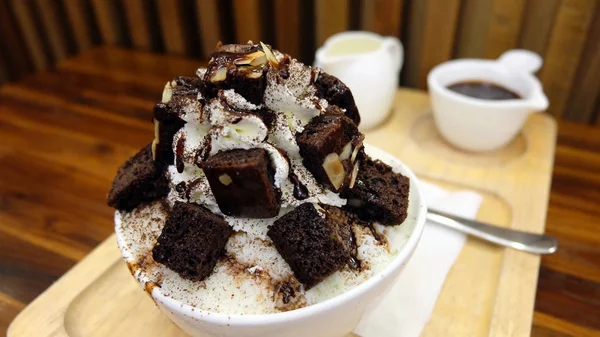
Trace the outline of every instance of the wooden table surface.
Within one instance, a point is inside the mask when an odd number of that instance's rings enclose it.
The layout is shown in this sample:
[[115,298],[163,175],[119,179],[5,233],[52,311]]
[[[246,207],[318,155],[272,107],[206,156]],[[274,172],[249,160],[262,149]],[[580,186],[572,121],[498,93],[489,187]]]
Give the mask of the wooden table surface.
[[[16,83],[0,87],[0,334],[4,335],[11,320],[30,302],[113,231],[112,209],[106,206],[105,199],[117,167],[152,138],[151,107],[159,100],[165,81],[176,75],[191,75],[201,62],[189,59],[102,47],[62,62],[56,69],[32,75]],[[560,248],[556,254],[543,257],[540,269],[532,336],[600,336],[600,128],[564,122],[559,122],[558,141],[546,230],[559,238]]]

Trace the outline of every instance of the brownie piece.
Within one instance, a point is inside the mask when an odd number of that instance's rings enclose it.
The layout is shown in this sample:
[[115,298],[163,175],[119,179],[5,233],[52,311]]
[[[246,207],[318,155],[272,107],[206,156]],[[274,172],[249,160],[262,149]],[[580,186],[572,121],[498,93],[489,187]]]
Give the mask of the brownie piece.
[[148,144],[135,155],[129,159],[119,168],[112,185],[112,187],[108,195],[108,205],[120,210],[129,211],[143,203],[152,201],[167,195],[169,190],[168,181],[161,171],[157,170],[152,159],[151,144]]
[[224,256],[226,244],[233,231],[223,218],[213,213],[204,207],[194,203],[176,202],[167,218],[165,225],[152,251],[154,260],[165,265],[172,270],[176,272],[183,278],[200,281],[209,276],[219,259]]
[[401,174],[393,172],[391,167],[378,160],[374,161],[365,155],[360,161],[360,166],[355,184],[353,188],[342,191],[341,196],[348,199],[347,204],[345,208],[357,214],[360,219],[364,221],[377,221],[385,225],[397,225],[402,223],[405,219],[407,215],[410,180]]
[[315,88],[316,86],[318,96],[325,99],[329,103],[337,106],[345,110],[345,115],[354,121],[357,126],[360,124],[360,115],[352,94],[349,88],[340,80],[336,77],[321,71],[315,81]]
[[362,142],[364,138],[353,121],[344,116],[328,115],[321,115],[314,118],[301,133],[297,134],[296,138],[305,167],[313,174],[316,180],[337,192],[350,183],[356,157],[355,150],[362,147]]
[[216,97],[219,90],[233,89],[251,103],[258,105],[262,104],[267,82],[265,74],[268,68],[268,63],[266,57],[260,45],[229,44],[220,46],[211,56],[204,78],[205,86],[203,92],[208,97]]
[[259,218],[268,218],[278,215],[280,208],[280,191],[274,187],[273,179],[274,173],[267,152],[263,149],[256,149],[247,150],[237,149],[220,152],[208,158],[203,164],[203,168],[213,193],[220,209],[224,214],[238,217]]
[[174,155],[172,145],[174,136],[185,123],[180,117],[184,113],[185,109],[194,109],[200,112],[202,105],[198,99],[198,93],[200,92],[201,82],[200,78],[196,77],[187,77],[179,76],[174,79],[168,84],[166,90],[172,91],[167,102],[162,102],[155,105],[153,111],[155,127],[158,138],[155,139],[154,156],[157,168],[162,169],[174,163]]
[[345,266],[351,258],[352,247],[351,240],[352,234],[350,225],[333,217],[327,216],[327,211],[319,206],[309,203],[304,203],[280,218],[269,228],[268,234],[280,254],[290,266],[297,279],[309,289],[323,280],[328,276]]

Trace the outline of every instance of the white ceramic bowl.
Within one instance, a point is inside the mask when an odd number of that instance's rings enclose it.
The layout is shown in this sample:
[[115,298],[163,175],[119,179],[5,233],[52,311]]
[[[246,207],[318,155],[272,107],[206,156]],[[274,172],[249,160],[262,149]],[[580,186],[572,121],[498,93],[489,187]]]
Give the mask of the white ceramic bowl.
[[[288,312],[259,315],[231,315],[202,311],[168,297],[160,287],[154,287],[151,294],[160,310],[182,329],[193,336],[236,337],[265,337],[269,336],[286,337],[341,337],[352,331],[371,302],[389,290],[398,275],[413,253],[419,240],[425,223],[426,209],[416,178],[412,171],[397,159],[377,148],[366,145],[366,150],[369,155],[391,165],[410,179],[409,209],[407,218],[402,225],[406,240],[404,245],[385,269],[353,289],[326,301]],[[132,252],[127,250],[119,216],[115,215],[115,229],[118,242],[126,262],[135,262],[132,256]],[[151,280],[142,270],[134,275],[142,287]]]
[[[503,54],[498,60],[470,59],[461,59],[445,62],[433,68],[428,75],[427,80],[436,125],[442,136],[453,145],[469,151],[489,151],[502,147],[512,140],[522,127],[530,113],[547,109],[548,103],[540,82],[533,74],[541,67],[542,61],[538,54],[523,50],[513,50]],[[449,90],[446,86],[464,81],[477,81],[490,82],[510,89],[520,95],[523,99],[501,100],[496,101],[473,98]]]

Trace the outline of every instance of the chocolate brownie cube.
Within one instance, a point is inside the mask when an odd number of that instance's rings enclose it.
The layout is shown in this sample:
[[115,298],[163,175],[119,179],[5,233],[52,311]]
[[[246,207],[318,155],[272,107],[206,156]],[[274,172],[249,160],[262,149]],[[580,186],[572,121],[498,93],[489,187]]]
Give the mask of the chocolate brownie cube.
[[329,103],[337,106],[345,110],[345,115],[354,121],[357,126],[360,124],[360,116],[351,91],[343,82],[336,77],[321,71],[317,77],[314,84],[316,88],[318,96],[324,99]]
[[108,195],[108,205],[120,210],[129,211],[143,203],[152,201],[158,199],[167,195],[169,190],[168,180],[163,173],[155,168],[151,150],[151,144],[148,144],[135,155],[129,159],[119,168],[114,180],[110,191]]
[[364,138],[352,120],[344,116],[328,115],[321,115],[312,119],[302,132],[296,135],[296,138],[305,167],[314,175],[315,179],[336,192],[350,184],[355,165],[356,153],[362,146],[362,142]]
[[153,152],[156,164],[159,169],[163,169],[167,166],[173,164],[175,158],[172,146],[174,136],[181,128],[186,123],[180,117],[188,111],[193,110],[201,112],[202,105],[198,98],[198,93],[200,92],[201,82],[200,78],[196,77],[186,77],[180,76],[167,83],[163,92],[163,97],[162,102],[155,105],[153,111],[155,127],[155,138]]
[[334,216],[328,216],[328,211],[315,204],[304,203],[275,221],[268,231],[268,235],[281,255],[290,266],[297,279],[308,288],[312,287],[322,281],[328,276],[345,266],[353,255],[352,234],[350,224],[340,220]]
[[249,45],[222,45],[210,56],[210,60],[204,78],[204,94],[208,97],[216,97],[220,89],[221,90],[233,89],[251,103],[258,105],[262,104],[263,98],[267,83],[266,80],[266,74],[268,67],[268,62],[261,46],[248,44]]
[[152,251],[153,259],[178,273],[183,278],[200,281],[209,276],[220,258],[224,256],[226,244],[233,231],[224,219],[204,207],[194,203],[176,202],[167,218],[165,225]]
[[280,208],[280,192],[274,185],[273,178],[274,174],[267,152],[263,149],[256,149],[247,150],[237,149],[220,152],[208,158],[202,165],[212,191],[220,209],[224,214],[238,217],[259,218],[268,218],[278,215]]
[[406,219],[409,200],[409,190],[410,182],[408,178],[399,173],[394,173],[391,167],[378,160],[373,160],[365,155],[360,160],[358,174],[353,188],[342,191],[341,196],[347,199],[346,209],[353,212],[363,221],[377,221],[384,225],[399,225]]

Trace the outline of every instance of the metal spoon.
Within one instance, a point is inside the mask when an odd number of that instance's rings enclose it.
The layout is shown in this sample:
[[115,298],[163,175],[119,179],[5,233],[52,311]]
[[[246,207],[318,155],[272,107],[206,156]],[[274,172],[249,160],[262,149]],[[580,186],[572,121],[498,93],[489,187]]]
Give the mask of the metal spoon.
[[554,237],[544,234],[535,234],[492,225],[433,210],[428,210],[427,219],[432,222],[449,227],[454,229],[497,244],[523,251],[539,254],[550,254],[556,252],[558,245],[558,241]]

